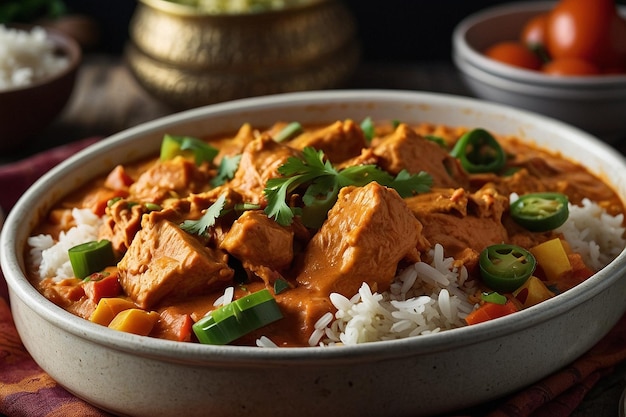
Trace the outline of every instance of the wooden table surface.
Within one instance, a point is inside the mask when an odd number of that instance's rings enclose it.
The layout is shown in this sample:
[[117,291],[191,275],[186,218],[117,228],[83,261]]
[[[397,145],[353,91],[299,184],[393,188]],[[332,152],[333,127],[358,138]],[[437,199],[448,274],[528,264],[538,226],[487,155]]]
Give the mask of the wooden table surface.
[[[32,141],[30,146],[13,153],[0,155],[0,164],[6,164],[59,145],[91,137],[104,137],[141,123],[176,112],[175,110],[155,100],[139,86],[119,57],[106,55],[89,55],[85,58],[77,79],[76,87],[70,101],[57,121]],[[353,76],[347,88],[376,88],[420,90],[463,95],[469,95],[454,67],[447,61],[419,64],[403,65],[379,63],[362,65]],[[621,391],[626,385],[626,364],[596,386],[573,416],[615,417]],[[626,151],[626,140],[614,145],[622,152]]]
[[[31,145],[12,153],[0,156],[0,163],[4,163],[65,143],[93,136],[107,136],[149,120],[177,112],[166,105],[158,102],[142,89],[132,76],[123,62],[119,57],[106,55],[89,55],[85,58],[77,78],[75,90],[68,104],[61,115],[55,123],[31,141]],[[351,88],[382,88],[437,91],[447,93],[466,94],[464,87],[454,68],[447,62],[436,62],[424,66],[408,65],[403,66],[379,64],[365,65],[358,69],[346,87]]]

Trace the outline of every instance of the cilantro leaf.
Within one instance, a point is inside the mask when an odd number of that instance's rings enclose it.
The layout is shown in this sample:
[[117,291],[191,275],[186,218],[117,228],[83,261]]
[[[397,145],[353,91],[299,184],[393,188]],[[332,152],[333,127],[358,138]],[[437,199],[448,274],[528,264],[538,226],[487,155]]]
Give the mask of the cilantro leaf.
[[277,171],[284,177],[273,178],[267,181],[264,191],[268,204],[265,209],[266,214],[280,224],[284,226],[291,224],[298,208],[290,207],[287,202],[289,195],[301,187],[307,187],[302,196],[302,201],[304,205],[301,209],[303,223],[308,227],[316,228],[320,227],[327,215],[328,210],[335,204],[340,188],[351,185],[362,186],[374,181],[382,185],[396,189],[400,195],[404,197],[428,191],[432,183],[432,177],[424,172],[412,175],[404,170],[394,177],[375,165],[368,165],[352,166],[339,171],[325,158],[323,151],[318,151],[310,147],[305,147],[301,158],[290,157]]
[[210,182],[212,186],[216,187],[222,185],[234,177],[235,173],[239,166],[241,160],[242,154],[231,156],[225,156],[221,159],[217,174]]
[[226,203],[226,197],[223,193],[205,212],[201,218],[197,220],[186,220],[180,225],[181,229],[191,234],[195,234],[201,236],[206,236],[209,229],[215,225],[217,218],[221,215]]

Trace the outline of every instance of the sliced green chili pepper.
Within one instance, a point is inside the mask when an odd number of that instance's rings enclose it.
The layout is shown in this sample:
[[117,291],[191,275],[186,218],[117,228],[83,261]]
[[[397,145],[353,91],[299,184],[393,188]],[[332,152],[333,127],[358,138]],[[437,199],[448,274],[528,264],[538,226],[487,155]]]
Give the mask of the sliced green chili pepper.
[[432,135],[425,135],[424,138],[437,144],[442,148],[444,149],[448,149],[448,147],[446,141],[442,138],[438,136]]
[[536,265],[536,260],[532,254],[525,249],[515,245],[507,244],[497,244],[485,248],[481,253],[479,259],[479,264],[482,280],[490,289],[501,292],[511,292],[520,287],[534,272]]
[[107,240],[89,242],[72,247],[68,251],[69,258],[75,277],[82,279],[96,272],[102,271],[105,267],[115,265],[115,256],[113,251],[111,242]]
[[172,159],[176,156],[180,155],[186,157],[193,157],[196,165],[199,165],[206,161],[210,163],[217,155],[219,151],[207,143],[197,138],[186,136],[175,136],[166,134],[162,141],[160,153],[160,158],[162,161]]
[[477,173],[496,172],[500,170],[504,167],[506,160],[505,152],[497,141],[490,133],[483,129],[478,128],[464,134],[457,142],[450,153],[450,155],[459,159],[463,168],[469,173]]
[[282,142],[286,140],[291,139],[300,134],[303,130],[301,124],[297,122],[292,122],[287,125],[279,132],[275,135],[274,140],[277,142]]
[[512,218],[519,224],[530,231],[537,232],[542,232],[555,229],[562,225],[567,219],[569,215],[568,201],[568,197],[563,194],[555,192],[545,192],[543,193],[534,193],[521,196],[514,202],[510,206],[510,213]]
[[234,301],[211,312],[194,324],[192,328],[200,343],[207,344],[222,345],[227,344],[253,331],[282,318],[282,314],[275,299],[267,289],[250,294]]

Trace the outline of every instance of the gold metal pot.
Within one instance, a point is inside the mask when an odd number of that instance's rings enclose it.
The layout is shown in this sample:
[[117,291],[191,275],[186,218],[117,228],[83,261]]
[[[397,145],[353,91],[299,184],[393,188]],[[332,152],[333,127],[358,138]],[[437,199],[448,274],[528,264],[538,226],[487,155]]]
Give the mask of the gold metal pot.
[[311,0],[302,5],[273,11],[239,14],[218,14],[200,13],[196,9],[163,0],[140,0],[130,24],[130,39],[125,53],[130,70],[141,85],[156,97],[178,108],[189,108],[239,98],[293,91],[325,89],[340,87],[358,64],[360,51],[354,18],[343,4],[336,0]]

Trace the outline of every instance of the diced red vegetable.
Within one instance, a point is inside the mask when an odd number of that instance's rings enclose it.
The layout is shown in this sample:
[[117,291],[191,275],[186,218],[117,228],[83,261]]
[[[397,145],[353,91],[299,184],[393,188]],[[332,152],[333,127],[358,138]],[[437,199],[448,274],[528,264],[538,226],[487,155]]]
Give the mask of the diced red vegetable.
[[84,283],[85,294],[95,303],[99,302],[101,298],[107,298],[116,297],[122,294],[122,289],[118,279],[118,274],[114,272],[112,273],[97,273],[93,274],[88,281]]
[[486,302],[468,315],[465,319],[468,325],[473,325],[508,315],[520,311],[517,305],[513,300],[509,299],[505,304],[499,304]]

